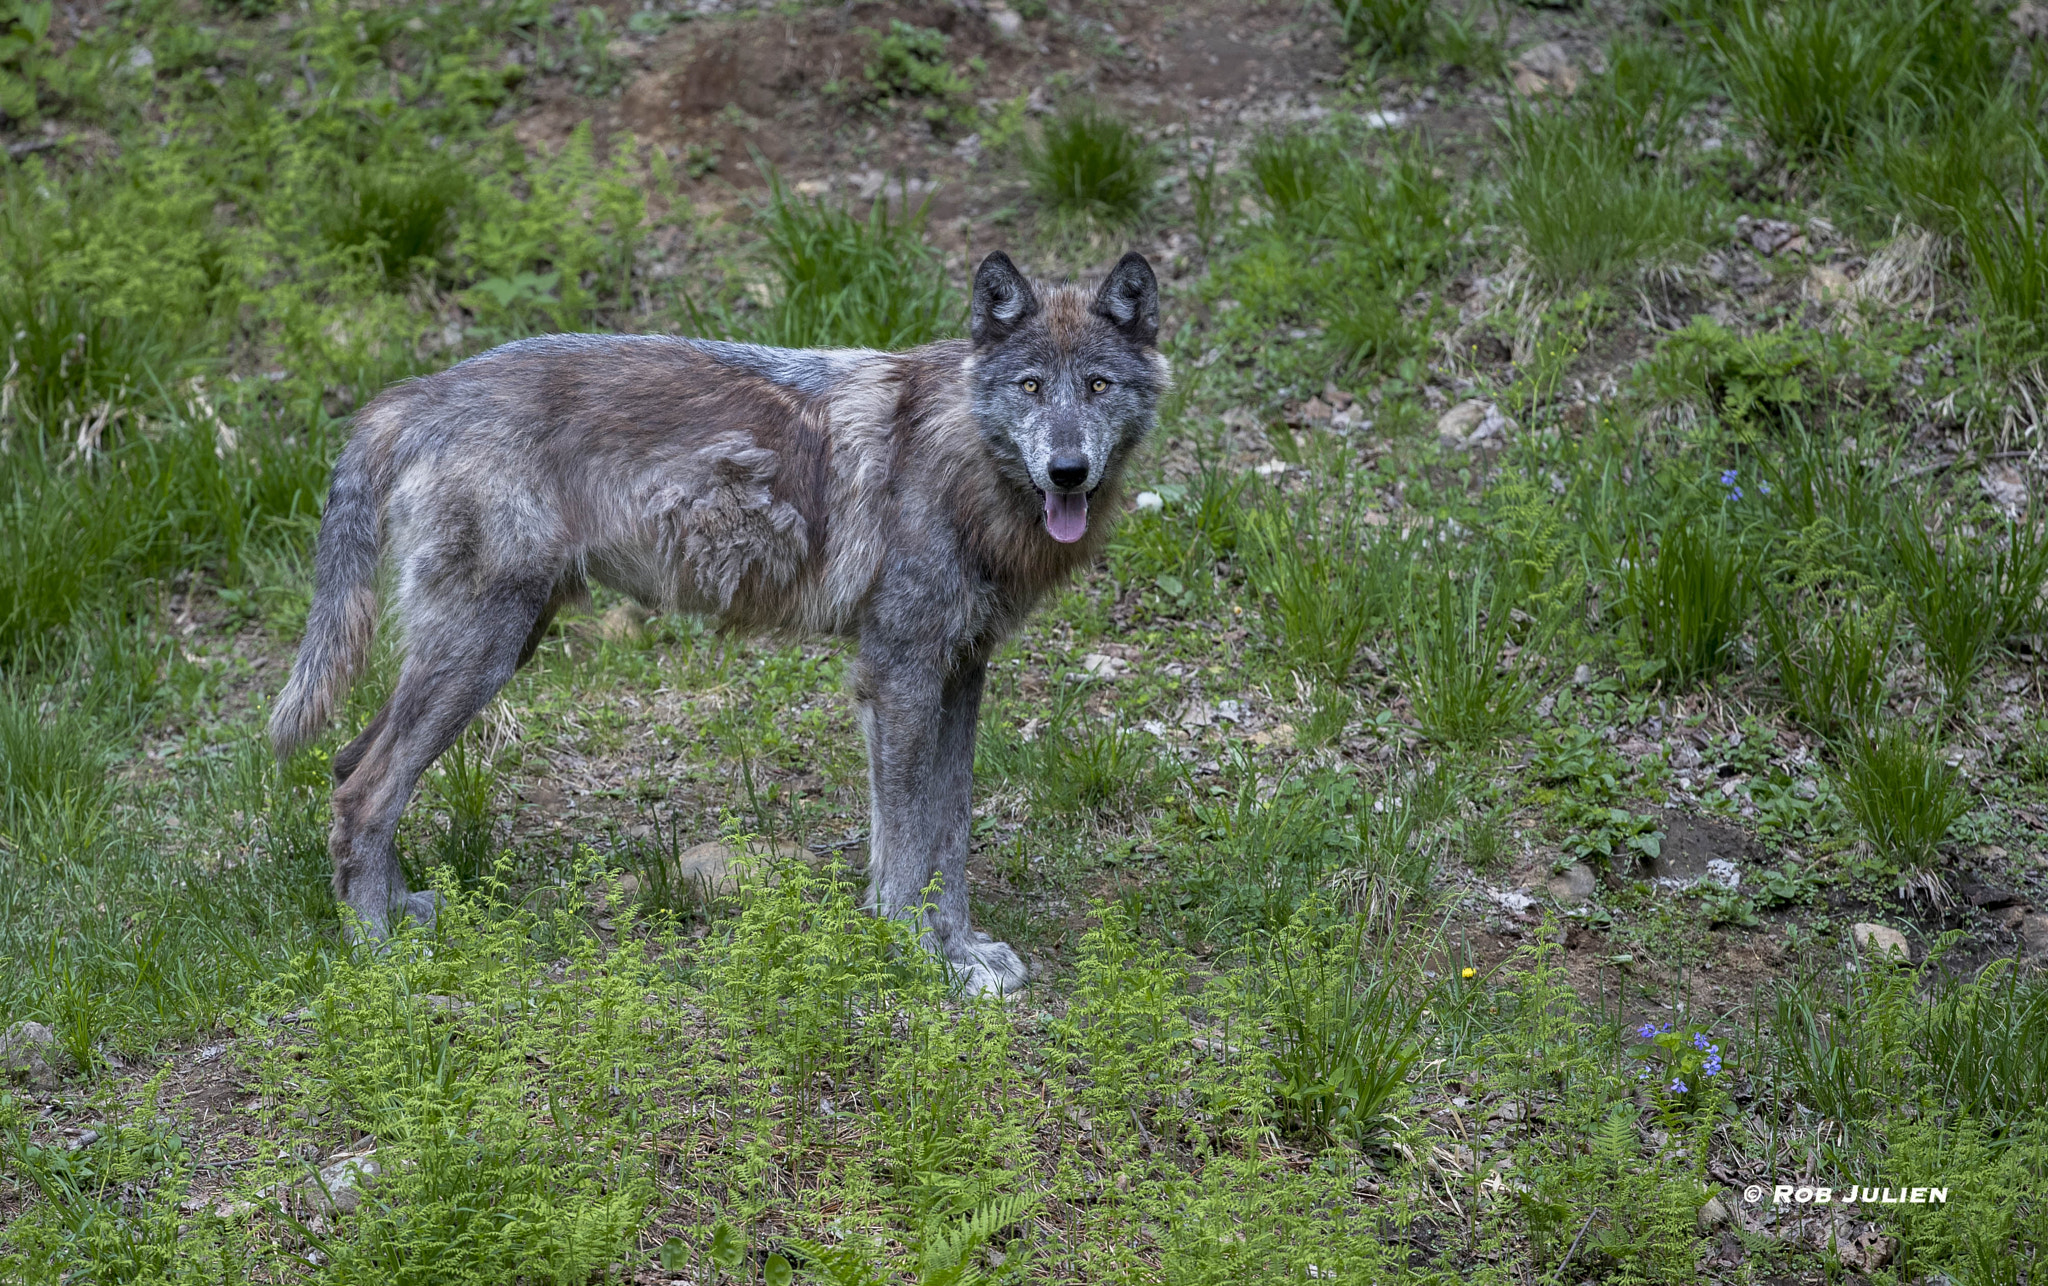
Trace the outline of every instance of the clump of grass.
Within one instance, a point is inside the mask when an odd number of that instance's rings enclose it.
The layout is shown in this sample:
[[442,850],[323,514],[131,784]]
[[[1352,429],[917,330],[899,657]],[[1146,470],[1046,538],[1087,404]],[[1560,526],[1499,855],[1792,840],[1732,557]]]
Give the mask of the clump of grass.
[[1253,146],[1247,163],[1264,202],[1277,217],[1288,218],[1306,214],[1343,176],[1344,157],[1334,140],[1323,136],[1292,130],[1260,137]]
[[1390,608],[1411,551],[1401,539],[1368,538],[1357,506],[1340,500],[1332,517],[1325,517],[1320,497],[1312,496],[1290,504],[1276,500],[1242,517],[1248,578],[1268,604],[1279,633],[1282,650],[1289,660],[1318,678],[1341,682],[1348,674],[1367,635],[1378,625],[1390,623]]
[[1167,783],[1151,735],[1111,720],[1090,717],[1083,705],[1087,685],[1073,682],[1062,687],[1041,729],[1031,741],[999,727],[981,736],[980,756],[1001,777],[1023,788],[1035,807],[1053,814],[1119,812],[1137,808],[1157,798]]
[[1969,807],[1969,796],[1959,785],[1956,773],[1944,760],[1935,738],[1926,730],[1899,724],[1859,732],[1843,746],[1841,766],[1835,777],[1836,790],[1876,854],[1901,868],[1924,869],[1933,864],[1940,844]]
[[1917,517],[1908,517],[1894,529],[1889,549],[1904,586],[1904,609],[1943,687],[1950,707],[1959,707],[2000,639],[2006,612],[2002,601],[1990,591],[1981,557],[1968,543],[1951,537],[1938,542]]
[[1766,603],[1761,616],[1768,650],[1778,669],[1780,686],[1796,719],[1814,731],[1831,738],[1871,720],[1883,699],[1896,633],[1896,610],[1867,610],[1859,608],[1825,616],[1817,623],[1806,623],[1789,607]]
[[1923,7],[1908,0],[1793,0],[1778,5],[1761,0],[1735,0],[1713,40],[1734,100],[1778,148],[1801,157],[1838,153],[1849,147],[1868,124],[1881,120],[1889,104],[1909,87],[1916,33],[1912,14]]
[[1429,41],[1431,0],[1332,0],[1346,45],[1363,53],[1398,58],[1412,57],[1423,52]]
[[1508,123],[1509,154],[1504,209],[1520,230],[1529,254],[1545,277],[1559,286],[1602,280],[1649,257],[1667,253],[1696,238],[1704,222],[1703,203],[1669,170],[1637,160],[1635,140],[1590,127],[1587,112],[1526,105],[1517,109]]
[[454,238],[458,219],[473,190],[472,180],[459,164],[445,156],[432,156],[426,161],[408,164],[391,157],[379,157],[354,168],[345,185],[345,194],[327,230],[328,239],[338,247],[358,250],[379,268],[388,282],[399,283],[419,271],[431,271],[444,260]]
[[1363,917],[1348,924],[1328,924],[1327,907],[1305,905],[1265,947],[1261,959],[1262,1002],[1274,1032],[1273,1063],[1283,1127],[1317,1142],[1365,1142],[1385,1127],[1385,1114],[1422,1052],[1415,1035],[1424,1006],[1422,1000],[1408,994],[1394,968],[1366,948]]
[[1653,547],[1640,531],[1629,537],[1620,571],[1621,606],[1632,644],[1656,677],[1682,688],[1714,675],[1729,664],[1749,614],[1751,576],[1748,561],[1736,541],[1722,529],[1696,518],[1683,518],[1664,530]]
[[1438,743],[1483,754],[1522,722],[1536,691],[1530,676],[1510,667],[1503,655],[1510,638],[1511,602],[1490,577],[1476,571],[1457,578],[1440,571],[1428,589],[1410,594],[1411,610],[1401,642],[1411,704],[1421,731]]
[[2048,209],[2044,209],[2041,184],[2030,174],[2019,182],[2015,199],[1995,188],[1960,208],[1960,230],[1973,273],[1978,310],[1993,341],[2007,359],[2025,364],[2048,350],[2048,286]]
[[941,258],[924,237],[930,202],[892,214],[886,197],[875,200],[864,219],[846,207],[792,195],[777,180],[762,218],[763,255],[778,280],[780,293],[754,332],[763,343],[792,347],[840,346],[897,350],[956,333],[960,302]]
[[1156,149],[1129,125],[1090,103],[1068,109],[1046,124],[1039,138],[1025,148],[1024,163],[1035,196],[1058,215],[1088,219],[1111,227],[1130,223],[1144,211],[1161,164]]

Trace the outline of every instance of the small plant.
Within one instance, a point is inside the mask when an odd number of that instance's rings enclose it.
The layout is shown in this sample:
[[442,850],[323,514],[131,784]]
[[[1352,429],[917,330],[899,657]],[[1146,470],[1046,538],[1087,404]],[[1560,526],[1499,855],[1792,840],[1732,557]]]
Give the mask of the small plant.
[[1422,1052],[1414,1036],[1425,1005],[1406,993],[1390,961],[1374,961],[1364,938],[1364,920],[1326,926],[1327,907],[1306,904],[1263,951],[1263,1006],[1273,1030],[1273,1066],[1279,1082],[1275,1096],[1285,1126],[1314,1141],[1363,1143],[1384,1128],[1384,1111],[1406,1087],[1407,1074]]
[[1905,93],[1914,74],[1915,14],[1925,9],[1911,0],[1793,0],[1779,5],[1762,0],[1735,0],[1712,39],[1736,103],[1779,149],[1803,158],[1847,151],[1867,124],[1880,120],[1891,103]]
[[53,13],[51,0],[5,0],[0,5],[0,117],[16,122],[33,122],[37,116],[39,92],[63,66],[53,55],[48,35]]
[[792,195],[777,180],[761,219],[764,236],[763,256],[779,281],[780,291],[755,333],[761,342],[790,347],[842,346],[897,350],[956,332],[959,302],[942,260],[923,237],[930,201],[892,217],[886,197],[876,199],[863,220],[847,208]]
[[1156,150],[1133,128],[1090,103],[1067,110],[1045,125],[1039,138],[1025,149],[1024,163],[1034,194],[1058,215],[1088,219],[1110,226],[1128,224],[1140,215],[1149,199],[1160,164]]
[[1734,540],[1719,527],[1697,518],[1683,518],[1664,530],[1653,549],[1640,531],[1630,536],[1619,570],[1621,605],[1634,647],[1651,668],[1650,673],[1681,688],[1716,674],[1730,662],[1748,616],[1751,576],[1746,558]]
[[1909,516],[1894,529],[1890,552],[1904,585],[1904,608],[1943,687],[1950,707],[1959,709],[2001,636],[2006,607],[1988,584],[1980,554],[1967,543],[1950,537],[1938,543],[1918,518]]
[[1968,794],[1960,788],[1955,771],[1944,761],[1939,747],[1926,730],[1897,724],[1876,730],[1860,732],[1842,746],[1842,763],[1834,778],[1837,792],[1878,856],[1899,868],[1925,869],[1934,863],[1939,845],[1970,806]]
[[1593,127],[1587,111],[1527,105],[1514,109],[1507,126],[1509,152],[1504,210],[1520,229],[1528,252],[1546,278],[1559,287],[1599,281],[1698,238],[1705,220],[1702,205],[1670,172],[1637,160],[1635,135],[1619,136]]
[[1631,1052],[1638,1065],[1638,1079],[1655,1081],[1659,1094],[1676,1103],[1689,1107],[1700,1105],[1714,1079],[1720,1076],[1723,1069],[1720,1048],[1705,1031],[1691,1028],[1675,1031],[1672,1023],[1645,1024],[1635,1031],[1638,1043]]
[[1342,37],[1346,45],[1362,53],[1407,59],[1423,52],[1429,40],[1430,0],[1331,0],[1339,19]]
[[1890,607],[1880,610],[1855,607],[1842,613],[1826,615],[1817,623],[1803,622],[1791,607],[1766,602],[1761,615],[1768,652],[1778,668],[1780,686],[1796,719],[1827,738],[1871,721],[1884,697],[1896,633],[1896,611]]
[[2038,506],[2004,524],[2003,537],[1991,552],[1990,589],[1999,606],[1999,634],[2003,641],[2034,634],[2048,627],[2048,602],[2044,602],[2044,590],[2048,590],[2048,515]]
[[0,849],[10,848],[35,861],[48,862],[86,856],[111,820],[111,788],[104,751],[90,716],[68,703],[58,703],[47,719],[38,711],[37,702],[11,683],[0,685],[0,842]]
[[886,104],[898,98],[927,100],[926,117],[938,121],[950,111],[950,102],[966,95],[971,87],[967,79],[946,60],[949,39],[942,31],[893,19],[886,34],[862,29],[871,40],[869,60],[862,72],[872,98]]
[[1410,595],[1413,608],[1405,625],[1401,645],[1410,700],[1422,732],[1443,744],[1480,753],[1489,752],[1502,736],[1520,724],[1536,693],[1533,678],[1504,656],[1510,636],[1511,604],[1486,575],[1473,571],[1458,579],[1439,571],[1431,588]]

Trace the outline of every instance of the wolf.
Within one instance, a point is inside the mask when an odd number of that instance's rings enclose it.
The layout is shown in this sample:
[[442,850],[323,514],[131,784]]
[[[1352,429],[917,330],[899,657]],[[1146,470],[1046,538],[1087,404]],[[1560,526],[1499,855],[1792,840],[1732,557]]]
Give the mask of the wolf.
[[314,599],[290,676],[271,713],[269,736],[281,759],[320,734],[363,664],[378,624],[380,575],[388,564],[403,657],[393,695],[334,759],[330,846],[335,894],[359,936],[381,940],[403,919],[432,923],[436,895],[407,888],[393,835],[420,777],[537,649],[558,609],[603,583],[656,610],[702,614],[726,630],[851,638],[849,681],[869,755],[869,906],[880,915],[913,919],[969,989],[1001,993],[1023,986],[1028,973],[1014,949],[972,927],[966,879],[976,725],[989,657],[1046,594],[1098,556],[1115,516],[1126,465],[1152,428],[1172,371],[1157,346],[1161,308],[1156,277],[1143,255],[1127,253],[1094,289],[1033,283],[998,251],[974,273],[967,337],[895,353],[847,349],[791,350],[672,336],[559,335],[515,341],[382,393],[362,409],[336,465],[316,545]]

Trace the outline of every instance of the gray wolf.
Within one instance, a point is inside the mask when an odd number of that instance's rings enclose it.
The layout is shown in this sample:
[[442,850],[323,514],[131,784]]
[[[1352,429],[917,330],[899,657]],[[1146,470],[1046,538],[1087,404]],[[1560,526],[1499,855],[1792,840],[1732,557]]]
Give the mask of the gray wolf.
[[1027,979],[1016,952],[971,927],[966,876],[976,724],[988,658],[1049,590],[1097,557],[1116,511],[1124,466],[1151,428],[1171,370],[1157,348],[1160,294],[1148,261],[1128,253],[1094,290],[1034,284],[999,252],[977,268],[969,306],[970,337],[893,354],[862,350],[790,350],[663,336],[562,335],[517,341],[384,392],[364,407],[337,463],[316,547],[316,594],[290,678],[271,715],[270,739],[283,757],[319,734],[361,667],[377,624],[379,570],[389,564],[404,654],[393,696],[335,757],[330,844],[336,897],[353,915],[351,931],[380,940],[403,918],[432,922],[435,895],[407,889],[393,835],[420,776],[537,649],[556,611],[598,581],[659,610],[699,613],[732,630],[835,634],[857,641],[849,679],[870,757],[870,906],[881,915],[921,918],[924,938],[974,990],[1011,991]]

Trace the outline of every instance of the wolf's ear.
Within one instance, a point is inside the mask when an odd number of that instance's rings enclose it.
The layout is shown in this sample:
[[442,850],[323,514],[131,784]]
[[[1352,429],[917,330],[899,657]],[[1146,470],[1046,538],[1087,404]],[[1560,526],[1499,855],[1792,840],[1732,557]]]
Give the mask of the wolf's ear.
[[1134,251],[1126,254],[1110,272],[1091,307],[1093,313],[1111,322],[1128,338],[1137,343],[1149,345],[1156,341],[1159,327],[1159,294],[1156,278],[1146,258]]
[[975,275],[970,308],[970,337],[977,346],[998,342],[1006,338],[1040,311],[1040,302],[1028,281],[1003,252],[991,252],[982,262]]

